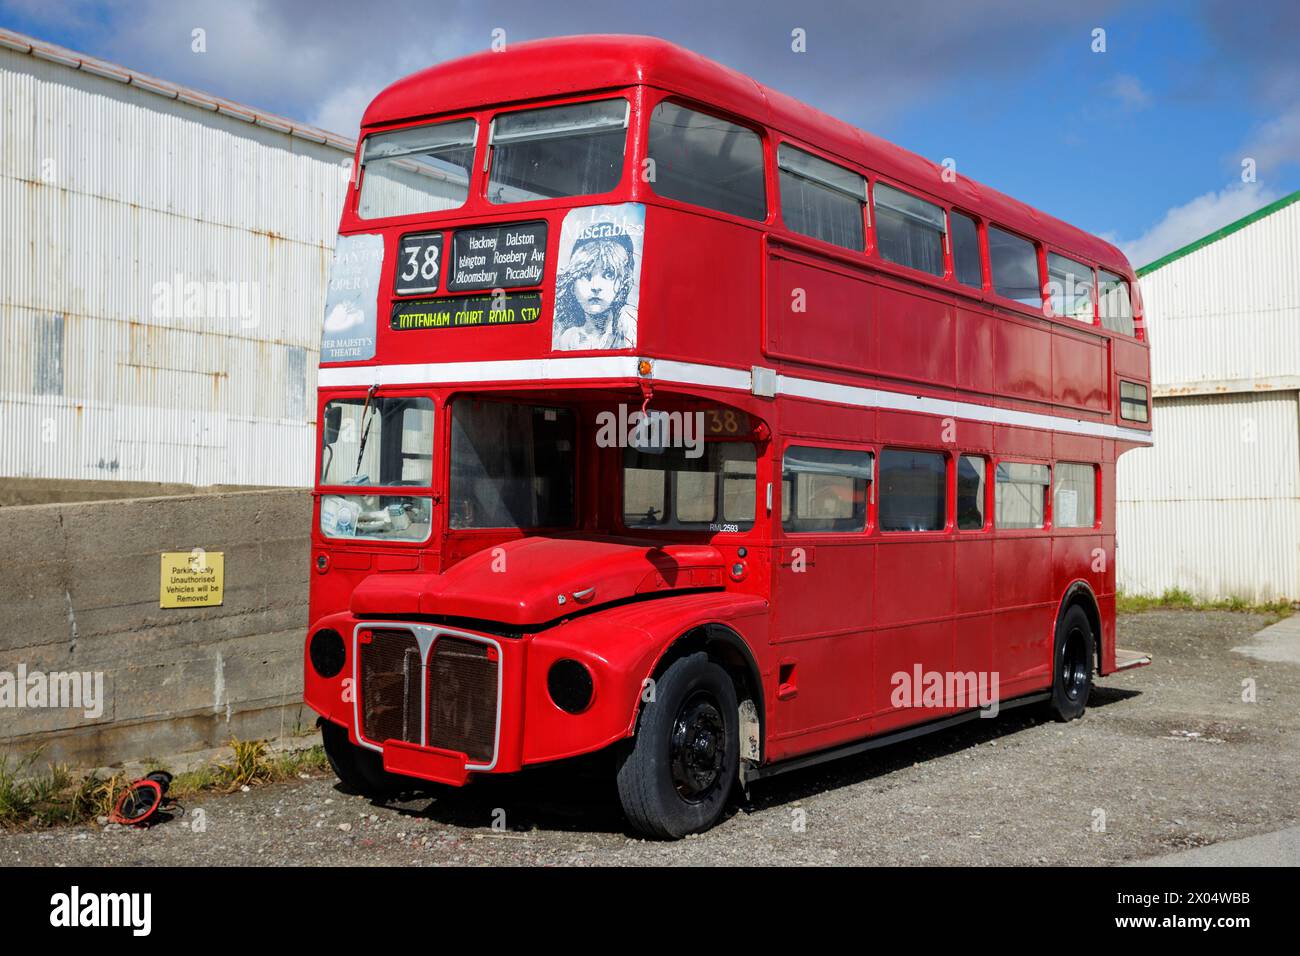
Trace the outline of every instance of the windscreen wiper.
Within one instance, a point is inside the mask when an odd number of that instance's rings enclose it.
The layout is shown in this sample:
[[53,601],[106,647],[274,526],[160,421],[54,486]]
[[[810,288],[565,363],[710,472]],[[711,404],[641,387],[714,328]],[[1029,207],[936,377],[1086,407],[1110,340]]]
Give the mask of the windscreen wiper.
[[355,478],[359,473],[368,437],[368,432],[373,416],[372,399],[379,386],[377,382],[368,389],[363,407],[362,428],[357,459],[353,477]]

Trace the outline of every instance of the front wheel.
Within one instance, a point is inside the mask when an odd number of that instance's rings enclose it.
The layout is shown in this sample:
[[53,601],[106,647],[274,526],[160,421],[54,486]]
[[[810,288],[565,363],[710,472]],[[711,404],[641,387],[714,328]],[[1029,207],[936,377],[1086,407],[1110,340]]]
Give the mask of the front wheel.
[[381,756],[373,751],[350,743],[347,729],[328,721],[323,721],[320,726],[324,751],[331,768],[345,788],[370,799],[384,799],[418,785],[415,781],[389,772],[384,769]]
[[1052,694],[1048,711],[1058,721],[1071,721],[1083,715],[1089,698],[1093,680],[1093,662],[1095,658],[1095,638],[1087,615],[1081,607],[1074,605],[1058,621],[1054,643]]
[[634,741],[622,756],[616,780],[623,810],[635,829],[653,837],[675,839],[711,828],[721,816],[737,775],[739,755],[738,707],[735,689],[728,673],[702,653],[694,653],[672,663],[655,685],[654,699],[645,705]]

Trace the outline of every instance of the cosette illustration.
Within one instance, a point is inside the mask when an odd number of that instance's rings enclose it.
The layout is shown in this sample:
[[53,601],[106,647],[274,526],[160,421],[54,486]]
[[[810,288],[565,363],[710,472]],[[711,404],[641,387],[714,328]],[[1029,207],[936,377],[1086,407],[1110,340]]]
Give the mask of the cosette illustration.
[[637,310],[645,210],[640,203],[574,209],[566,215],[561,233],[552,346],[555,351],[635,349],[637,342]]

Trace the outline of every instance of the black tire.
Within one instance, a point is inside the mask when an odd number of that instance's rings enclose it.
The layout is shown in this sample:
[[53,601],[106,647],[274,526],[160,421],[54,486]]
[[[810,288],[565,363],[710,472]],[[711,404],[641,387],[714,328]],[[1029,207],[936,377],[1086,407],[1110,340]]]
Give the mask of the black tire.
[[1095,659],[1095,638],[1088,616],[1081,607],[1074,605],[1058,621],[1054,640],[1052,696],[1048,708],[1049,712],[1057,721],[1066,722],[1079,718],[1085,711],[1093,682],[1093,663]]
[[374,751],[352,744],[349,739],[347,729],[331,722],[323,721],[321,725],[322,740],[327,759],[333,771],[345,788],[370,799],[384,799],[416,787],[418,782],[384,770],[381,755]]
[[654,838],[675,839],[711,828],[721,817],[737,776],[739,753],[737,694],[729,674],[700,651],[673,662],[655,684],[655,699],[644,706],[635,738],[621,756],[616,785],[625,815],[636,830]]

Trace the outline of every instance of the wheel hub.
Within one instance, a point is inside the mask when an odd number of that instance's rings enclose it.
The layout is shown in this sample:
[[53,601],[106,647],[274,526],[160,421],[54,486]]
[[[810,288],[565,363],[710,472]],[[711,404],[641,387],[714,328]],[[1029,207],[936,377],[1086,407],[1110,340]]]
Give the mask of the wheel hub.
[[1086,644],[1082,632],[1076,628],[1068,633],[1062,649],[1061,666],[1061,684],[1067,697],[1072,701],[1077,700],[1085,688],[1088,677],[1088,662],[1085,655]]
[[705,799],[721,782],[721,774],[725,756],[725,725],[716,702],[711,695],[701,691],[690,696],[681,706],[674,721],[670,751],[673,783],[678,793],[686,800],[696,802]]

